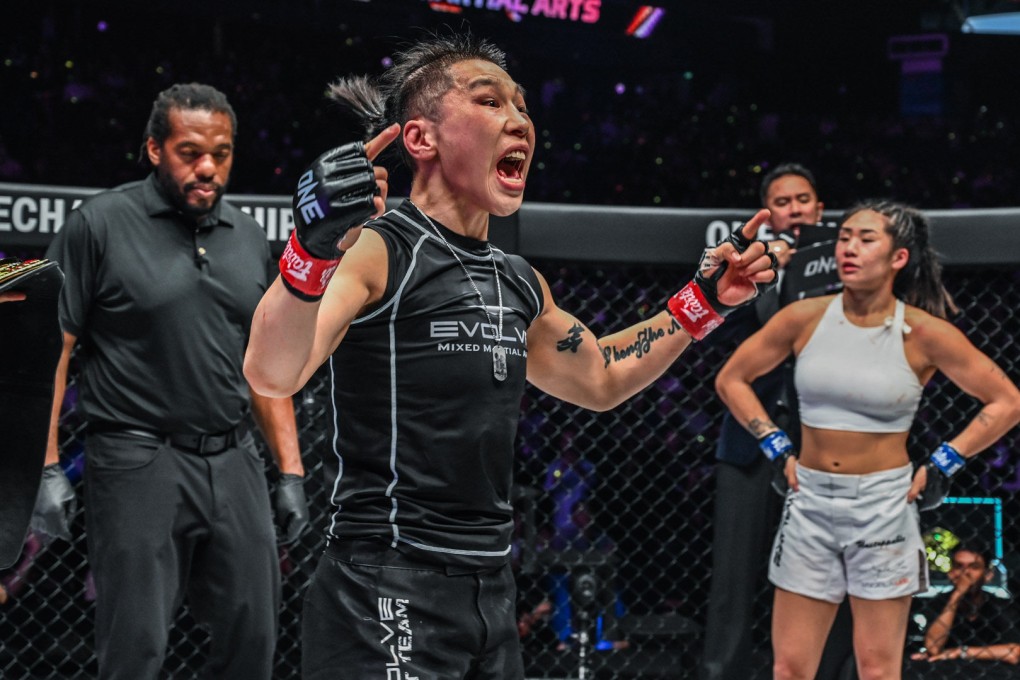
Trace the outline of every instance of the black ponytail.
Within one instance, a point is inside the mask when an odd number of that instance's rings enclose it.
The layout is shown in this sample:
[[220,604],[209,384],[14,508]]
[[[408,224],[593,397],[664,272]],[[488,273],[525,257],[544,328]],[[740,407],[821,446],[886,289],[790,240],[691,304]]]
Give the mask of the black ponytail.
[[355,117],[361,126],[365,139],[371,139],[393,122],[388,118],[386,110],[386,98],[380,87],[369,76],[349,76],[340,78],[328,86],[327,97],[338,104]]

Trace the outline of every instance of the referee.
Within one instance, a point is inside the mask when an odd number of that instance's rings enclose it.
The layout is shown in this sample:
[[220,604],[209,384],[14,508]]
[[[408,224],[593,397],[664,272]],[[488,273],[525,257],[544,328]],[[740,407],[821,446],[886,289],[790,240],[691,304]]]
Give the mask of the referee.
[[61,264],[66,276],[58,307],[65,346],[58,366],[46,470],[36,511],[36,528],[70,539],[65,501],[74,496],[58,465],[57,426],[72,350],[77,344],[81,363],[79,407],[87,419],[85,493],[87,544],[96,587],[95,637],[100,679],[142,680],[159,676],[174,615],[186,596],[194,616],[211,630],[209,677],[251,680],[271,677],[280,595],[278,556],[263,462],[243,422],[251,408],[282,473],[275,510],[286,540],[294,540],[308,521],[292,400],[253,396],[241,371],[253,310],[266,288],[269,247],[259,224],[223,199],[233,161],[236,117],[224,95],[210,86],[195,83],[174,85],[156,97],[144,137],[143,155],[154,168],[148,178],[101,193],[74,210],[46,254]]

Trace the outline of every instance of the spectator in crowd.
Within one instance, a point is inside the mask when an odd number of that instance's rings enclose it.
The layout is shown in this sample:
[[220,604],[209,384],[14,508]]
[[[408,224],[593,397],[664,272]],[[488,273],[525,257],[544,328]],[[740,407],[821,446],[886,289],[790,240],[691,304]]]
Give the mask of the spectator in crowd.
[[[256,312],[244,369],[256,390],[279,396],[293,395],[327,359],[332,371],[342,475],[333,486],[334,513],[327,536],[328,545],[306,595],[303,616],[303,667],[306,678],[363,678],[387,668],[403,676],[513,680],[523,678],[510,565],[512,523],[511,490],[514,439],[526,380],[553,396],[595,410],[608,410],[647,387],[692,343],[723,321],[722,312],[746,302],[777,277],[763,244],[751,242],[768,211],[761,211],[730,241],[707,253],[697,277],[668,302],[668,308],[625,330],[601,339],[556,304],[544,278],[520,257],[503,253],[488,242],[490,214],[508,216],[520,208],[537,138],[520,86],[507,75],[503,51],[470,35],[434,36],[403,50],[378,82],[364,77],[341,79],[330,90],[337,101],[363,113],[370,142],[345,144],[319,157],[300,179],[295,197],[295,230],[281,260],[281,277],[271,286]],[[383,211],[388,172],[371,161],[398,137],[414,175],[410,199],[361,228],[368,218]],[[383,627],[404,632],[400,639],[380,638]]]
[[195,617],[211,631],[208,675],[222,678],[269,679],[272,674],[280,594],[278,551],[262,459],[244,422],[251,409],[281,472],[275,507],[283,541],[294,541],[308,519],[292,400],[271,399],[251,393],[241,370],[253,310],[266,288],[270,253],[265,234],[254,220],[223,199],[233,164],[237,117],[223,93],[205,84],[176,84],[156,96],[143,138],[143,152],[153,169],[147,178],[91,197],[70,215],[46,254],[62,266],[67,277],[58,302],[64,349],[58,365],[49,446],[33,527],[48,534],[70,538],[69,506],[76,496],[58,463],[57,425],[73,348],[78,344],[82,364],[80,406],[87,420],[85,491],[87,500],[86,535],[96,590],[95,639],[99,678],[152,679],[160,676],[171,624],[185,596]]
[[522,640],[535,633],[540,623],[548,618],[553,608],[552,604],[548,599],[544,599],[535,606],[519,613],[517,618],[518,634]]
[[[744,183],[743,172],[781,154],[805,159],[824,182],[829,205],[847,205],[853,197],[889,193],[932,208],[1013,206],[1020,191],[1020,173],[1011,153],[1019,132],[1015,100],[973,85],[974,68],[942,74],[955,102],[942,115],[905,117],[897,109],[898,97],[869,97],[867,106],[848,110],[849,90],[837,104],[821,97],[791,97],[740,67],[727,68],[707,53],[691,69],[700,76],[688,81],[663,68],[628,69],[624,89],[614,69],[588,69],[583,75],[543,55],[536,62],[552,71],[536,85],[533,104],[543,120],[543,166],[532,169],[540,184],[529,189],[530,200],[594,204],[719,207],[754,198],[755,190]],[[107,33],[83,30],[81,18],[55,11],[48,3],[35,3],[21,20],[0,28],[9,63],[0,74],[7,107],[0,114],[0,134],[7,146],[7,158],[0,149],[0,176],[4,181],[72,185],[111,184],[133,178],[132,149],[123,143],[125,107],[144,106],[130,101],[130,92],[158,90],[189,73],[230,85],[233,104],[246,115],[240,146],[249,150],[231,185],[238,193],[287,194],[301,159],[336,129],[336,116],[322,104],[296,113],[281,93],[312,92],[339,62],[355,72],[374,67],[382,56],[347,3],[309,3],[270,22],[262,12],[233,16],[213,51],[173,49],[156,39],[147,46],[148,58],[133,58],[131,41],[113,39],[119,32],[157,20],[175,27],[191,21],[186,5],[161,7],[102,3]],[[306,48],[283,57],[263,45],[299,41]],[[764,69],[782,71],[771,59],[774,55],[759,55]],[[960,59],[972,58],[986,49],[969,44]],[[419,4],[425,8],[419,18],[424,22],[445,20]],[[627,168],[626,174],[599,172],[601,166]],[[332,42],[342,30],[339,52]]]
[[[946,493],[946,480],[1020,421],[1020,392],[1006,374],[944,317],[952,303],[941,282],[940,267],[930,243],[928,222],[920,212],[902,204],[873,200],[848,210],[840,226],[835,255],[843,290],[840,294],[797,301],[785,307],[738,348],[716,377],[717,391],[737,419],[756,437],[763,452],[785,475],[789,490],[769,565],[769,578],[776,587],[772,623],[775,678],[805,680],[814,677],[838,606],[849,594],[852,611],[857,673],[865,680],[900,676],[911,596],[927,588],[927,565],[915,500],[923,493],[924,506],[934,506]],[[905,447],[924,387],[937,370],[984,405],[957,435],[939,445],[915,472]],[[799,456],[789,436],[771,418],[752,389],[752,382],[786,360],[796,354],[795,380],[802,426]]]
[[952,553],[948,577],[953,589],[928,601],[920,608],[928,625],[924,630],[924,650],[911,656],[914,661],[938,662],[955,660],[997,662],[1012,665],[1020,664],[1020,631],[1017,627],[1018,621],[1012,602],[992,596],[984,588],[994,577],[990,553],[985,549],[964,543]]

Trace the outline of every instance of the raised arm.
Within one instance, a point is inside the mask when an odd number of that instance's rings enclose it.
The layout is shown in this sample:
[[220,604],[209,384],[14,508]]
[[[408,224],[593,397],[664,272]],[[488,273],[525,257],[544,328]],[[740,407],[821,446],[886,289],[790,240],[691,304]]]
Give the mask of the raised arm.
[[554,305],[546,281],[540,277],[545,299],[545,311],[528,331],[528,381],[547,393],[574,404],[597,411],[608,410],[640,391],[662,374],[693,340],[666,310],[646,321],[599,340],[583,323]]
[[775,276],[773,264],[762,243],[750,243],[759,226],[769,215],[763,209],[742,228],[743,241],[723,244],[707,254],[698,277],[673,298],[669,308],[634,326],[599,339],[580,321],[557,306],[544,279],[539,275],[544,297],[544,311],[528,330],[528,380],[547,393],[575,404],[595,410],[610,409],[643,389],[663,373],[692,342],[692,337],[701,338],[722,321],[722,315],[754,298],[757,285],[773,283]]
[[244,373],[255,393],[271,397],[289,397],[299,391],[339,344],[351,322],[364,307],[380,297],[384,289],[387,263],[384,245],[381,238],[373,232],[366,232],[346,254],[329,283],[321,300],[307,302],[294,296],[279,277],[269,288],[256,309],[244,363]]
[[301,177],[294,198],[295,229],[281,260],[281,274],[267,291],[256,310],[243,370],[254,392],[268,396],[283,397],[295,394],[337,346],[351,321],[362,308],[379,296],[386,277],[386,253],[380,237],[360,239],[361,226],[369,217],[383,213],[387,191],[387,170],[370,163],[400,133],[399,125],[393,125],[365,144],[347,144],[321,155]]
[[289,397],[276,398],[263,396],[252,391],[252,410],[255,421],[281,474],[304,476],[304,471],[298,439],[293,400]]

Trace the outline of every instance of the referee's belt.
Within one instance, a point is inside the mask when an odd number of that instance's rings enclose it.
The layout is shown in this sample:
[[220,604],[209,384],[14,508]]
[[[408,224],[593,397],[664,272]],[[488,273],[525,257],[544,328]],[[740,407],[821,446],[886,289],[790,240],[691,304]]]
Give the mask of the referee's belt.
[[163,442],[175,448],[197,455],[212,455],[220,453],[236,445],[238,438],[239,425],[225,432],[217,433],[189,434],[177,433],[166,433],[139,428],[130,428],[121,426],[104,424],[88,425],[87,432],[91,434],[120,433]]

